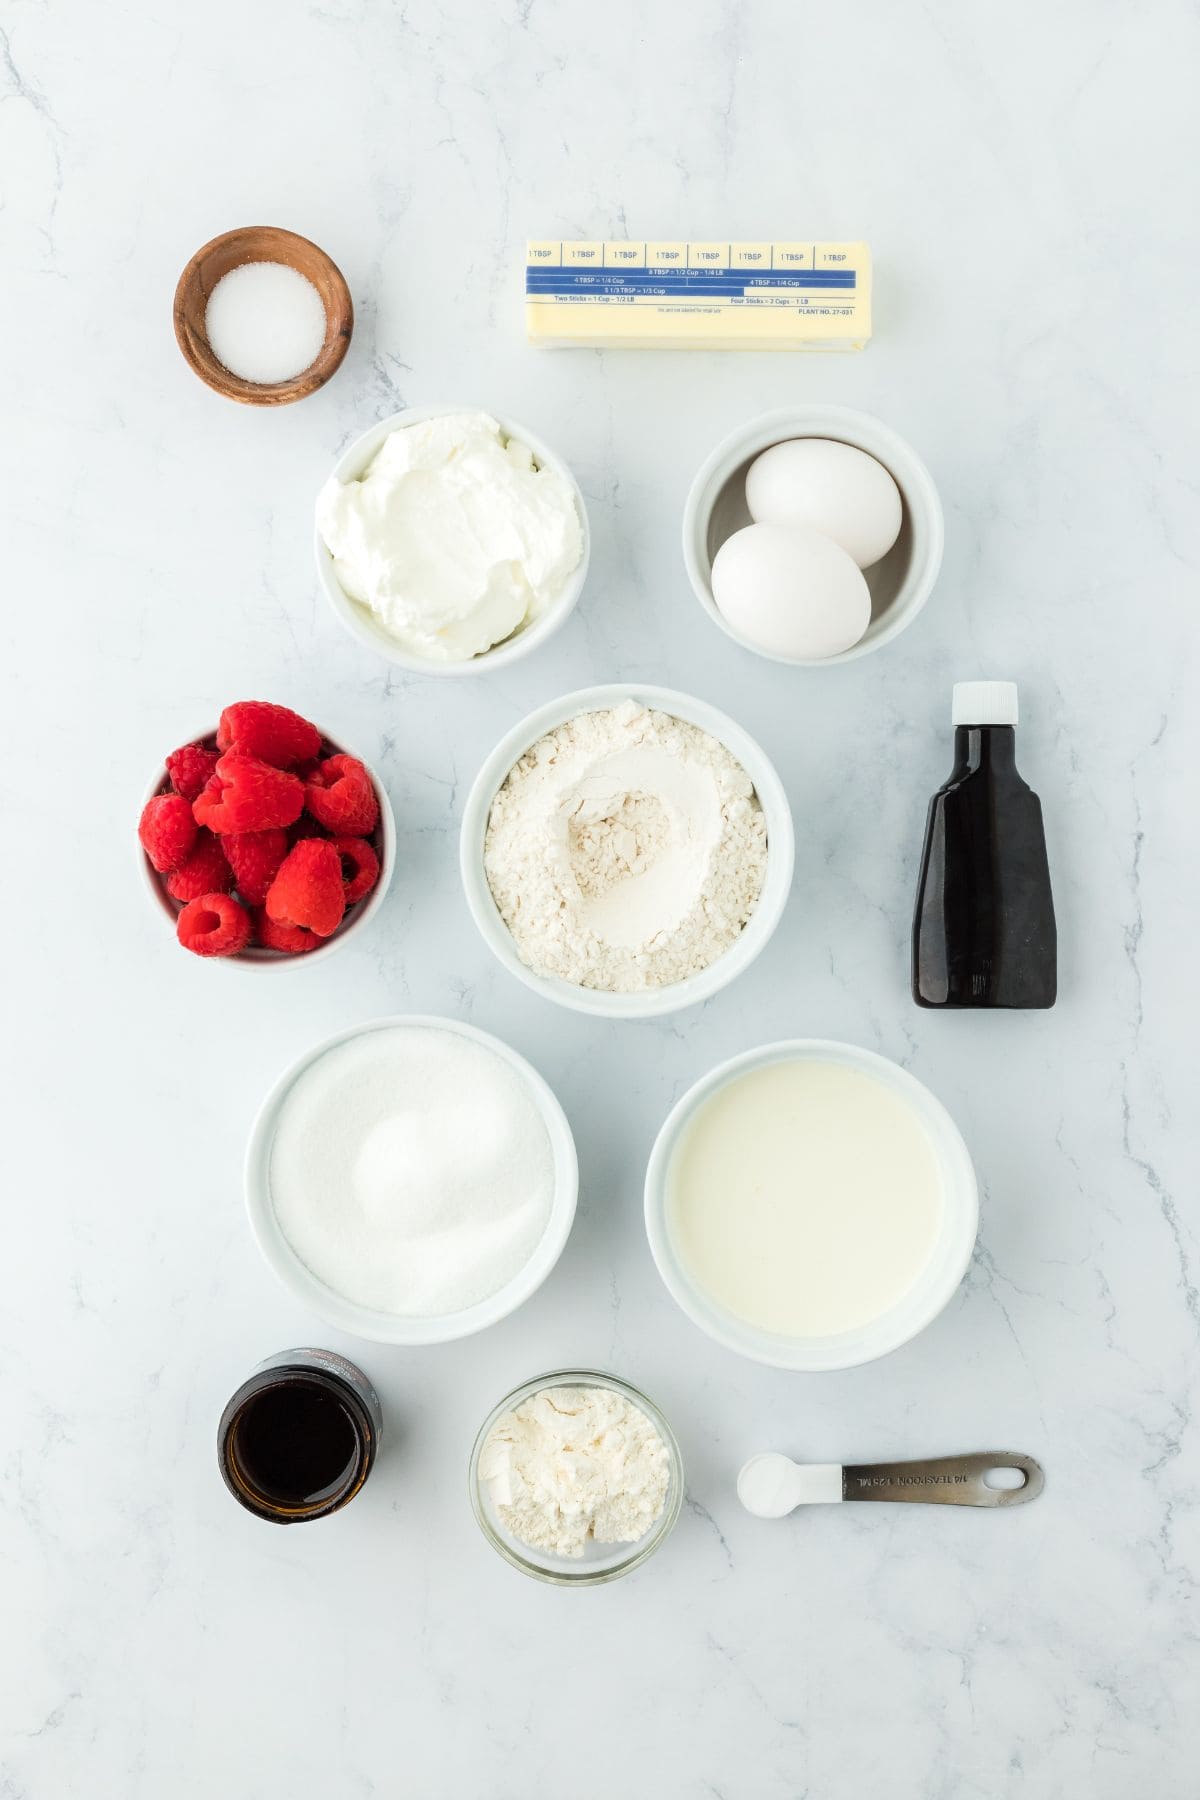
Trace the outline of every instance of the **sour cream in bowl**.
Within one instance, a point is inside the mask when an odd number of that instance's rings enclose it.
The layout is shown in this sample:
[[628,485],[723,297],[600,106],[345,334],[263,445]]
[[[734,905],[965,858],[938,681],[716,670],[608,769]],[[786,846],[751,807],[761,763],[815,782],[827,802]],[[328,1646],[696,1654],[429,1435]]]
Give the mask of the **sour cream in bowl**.
[[349,446],[316,498],[316,550],[319,578],[334,611],[354,637],[393,663],[418,673],[459,675],[483,672],[530,653],[564,622],[581,594],[589,557],[588,521],[579,487],[563,463],[523,425],[478,410],[434,408],[409,410],[385,420]]

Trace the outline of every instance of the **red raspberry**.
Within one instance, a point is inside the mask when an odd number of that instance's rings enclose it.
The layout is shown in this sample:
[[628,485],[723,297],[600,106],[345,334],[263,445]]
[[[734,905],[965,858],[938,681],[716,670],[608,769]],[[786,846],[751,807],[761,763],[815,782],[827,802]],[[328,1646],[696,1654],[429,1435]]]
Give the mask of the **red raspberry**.
[[197,822],[220,834],[256,832],[289,825],[300,816],[304,803],[304,788],[297,778],[239,750],[233,750],[221,756],[212,779],[194,803],[194,814]]
[[288,830],[289,846],[305,838],[327,838],[330,834],[306,811]]
[[143,809],[138,828],[139,841],[153,866],[159,873],[168,873],[180,867],[190,853],[197,835],[197,824],[188,801],[177,793],[154,796]]
[[280,768],[320,756],[321,737],[316,728],[289,708],[263,701],[246,701],[233,704],[222,711],[217,732],[217,746],[222,752],[233,748]]
[[251,920],[246,910],[227,894],[214,892],[193,900],[184,907],[177,920],[177,934],[180,944],[199,956],[234,956],[245,948],[251,937]]
[[378,799],[369,773],[359,760],[344,754],[335,754],[321,763],[306,785],[305,802],[308,810],[318,822],[334,833],[363,837],[374,829],[379,815]]
[[227,892],[234,886],[234,877],[221,842],[208,830],[201,828],[189,856],[166,880],[167,892],[178,901],[187,903],[213,892]]
[[236,880],[236,888],[243,901],[252,906],[261,906],[273,879],[288,852],[288,834],[282,827],[262,831],[225,834],[222,845]]
[[263,947],[289,954],[303,954],[320,946],[325,940],[309,929],[283,924],[271,920],[263,907],[253,911],[253,919],[257,940]]
[[364,898],[375,886],[379,873],[379,860],[371,844],[364,839],[352,836],[338,836],[330,840],[340,859],[347,909]]
[[267,894],[266,911],[273,923],[304,927],[323,937],[331,936],[341,922],[345,907],[341,860],[331,840],[303,839],[289,851]]
[[218,759],[218,753],[194,742],[175,750],[166,758],[166,767],[175,791],[190,802],[196,799],[214,774]]

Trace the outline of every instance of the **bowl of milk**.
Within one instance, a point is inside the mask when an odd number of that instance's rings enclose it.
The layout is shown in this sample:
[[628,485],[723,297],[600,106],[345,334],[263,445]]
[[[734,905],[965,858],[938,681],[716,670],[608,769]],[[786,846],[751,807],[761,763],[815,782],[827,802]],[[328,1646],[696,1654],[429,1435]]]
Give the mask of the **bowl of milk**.
[[801,1038],[758,1048],[724,1063],[694,1085],[673,1108],[657,1137],[646,1173],[645,1212],[650,1248],[663,1281],[684,1312],[716,1341],[758,1362],[809,1373],[847,1368],[885,1356],[924,1329],[946,1307],[969,1265],[978,1227],[978,1190],[969,1152],[950,1115],[929,1090],[894,1062],[850,1044]]

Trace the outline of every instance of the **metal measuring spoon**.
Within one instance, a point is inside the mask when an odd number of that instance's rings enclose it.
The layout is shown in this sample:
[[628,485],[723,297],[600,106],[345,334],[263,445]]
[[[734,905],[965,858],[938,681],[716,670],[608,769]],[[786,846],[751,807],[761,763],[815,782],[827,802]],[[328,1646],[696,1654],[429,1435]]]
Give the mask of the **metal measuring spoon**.
[[753,1457],[743,1466],[737,1481],[738,1496],[746,1510],[762,1518],[781,1518],[802,1504],[866,1501],[913,1502],[996,1507],[1019,1505],[1037,1498],[1044,1486],[1044,1471],[1033,1458],[1017,1453],[998,1451],[913,1461],[861,1465],[799,1464],[780,1452],[764,1452]]

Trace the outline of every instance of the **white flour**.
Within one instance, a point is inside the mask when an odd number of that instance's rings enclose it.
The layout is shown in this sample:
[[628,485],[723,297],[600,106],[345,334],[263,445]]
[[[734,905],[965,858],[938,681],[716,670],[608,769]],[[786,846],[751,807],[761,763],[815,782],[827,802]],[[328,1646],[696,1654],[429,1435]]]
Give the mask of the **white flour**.
[[529,1547],[568,1558],[581,1558],[589,1537],[602,1544],[636,1542],[650,1530],[665,1508],[669,1483],[669,1455],[653,1424],[639,1408],[611,1389],[561,1386],[539,1391],[496,1422],[480,1455],[479,1472],[507,1529]]
[[693,725],[628,701],[613,709],[580,714],[539,739],[512,769],[491,806],[485,846],[485,871],[491,892],[522,960],[537,973],[609,992],[633,992],[674,984],[708,967],[736,941],[759,898],[766,872],[767,840],[764,814],[747,773],[723,744]]

